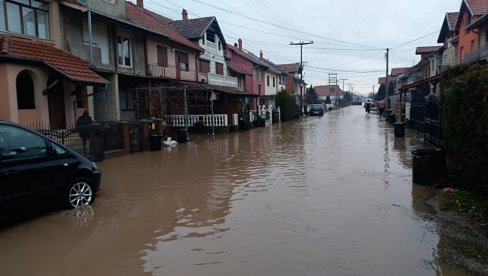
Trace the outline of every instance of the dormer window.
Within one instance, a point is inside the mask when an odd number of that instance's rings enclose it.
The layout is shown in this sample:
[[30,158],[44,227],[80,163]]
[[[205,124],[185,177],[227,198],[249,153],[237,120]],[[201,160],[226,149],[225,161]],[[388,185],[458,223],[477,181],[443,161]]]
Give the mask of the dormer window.
[[[2,15],[5,18],[8,31],[36,37],[44,39],[49,39],[49,21],[48,4],[40,1],[30,0],[6,0],[5,5],[6,9]],[[6,23],[2,22],[0,26],[2,26]]]
[[215,43],[215,33],[212,31],[208,30],[206,34],[206,37],[208,41]]

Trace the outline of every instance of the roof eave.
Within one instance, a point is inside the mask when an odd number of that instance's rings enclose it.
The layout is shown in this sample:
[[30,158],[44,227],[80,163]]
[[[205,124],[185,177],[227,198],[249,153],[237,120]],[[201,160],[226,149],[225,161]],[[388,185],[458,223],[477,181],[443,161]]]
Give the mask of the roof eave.
[[[110,84],[110,82],[104,79],[105,80],[100,82],[94,81],[88,81],[79,79],[75,79],[65,73],[61,70],[47,62],[42,60],[28,58],[10,55],[7,55],[4,54],[0,55],[0,60],[15,61],[28,64],[38,64],[43,65],[58,73],[65,78],[70,81],[74,83],[79,83],[97,85],[103,85]],[[91,70],[87,68],[87,70]],[[95,72],[92,73],[96,74]]]

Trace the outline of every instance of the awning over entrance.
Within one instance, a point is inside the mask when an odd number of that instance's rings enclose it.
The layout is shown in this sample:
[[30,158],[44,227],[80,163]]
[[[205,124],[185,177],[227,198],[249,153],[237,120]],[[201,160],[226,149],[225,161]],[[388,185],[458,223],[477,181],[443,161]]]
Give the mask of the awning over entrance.
[[38,40],[28,38],[18,37],[4,34],[0,36],[0,60],[9,60],[21,63],[27,63],[42,64],[57,72],[65,78],[76,83],[88,85],[104,85],[109,83],[108,81],[89,69],[89,63],[86,61]]
[[218,93],[222,93],[230,95],[242,96],[247,97],[258,97],[258,95],[239,90],[236,88],[221,86],[212,85],[204,83],[193,82],[177,80],[171,80],[168,84],[173,87],[175,86],[183,88],[185,86],[190,90],[198,90],[213,91]]

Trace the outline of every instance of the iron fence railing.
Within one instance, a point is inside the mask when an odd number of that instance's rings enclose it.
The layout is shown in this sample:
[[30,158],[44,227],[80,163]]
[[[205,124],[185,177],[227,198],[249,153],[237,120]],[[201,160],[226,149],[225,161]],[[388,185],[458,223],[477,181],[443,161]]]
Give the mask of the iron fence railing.
[[107,151],[124,149],[122,128],[118,122],[98,122],[84,126],[69,125],[64,128],[58,128],[53,126],[48,123],[33,123],[26,126],[43,134],[57,142],[71,148],[80,153],[87,156],[103,156],[103,152]]
[[440,99],[434,95],[430,95],[427,99],[425,106],[425,115],[424,136],[424,140],[428,143],[438,148],[442,148],[444,143],[443,141],[441,125],[441,108]]
[[137,122],[130,122],[129,125],[129,137],[130,151],[131,153],[136,152],[142,151],[143,149],[143,126],[141,123]]

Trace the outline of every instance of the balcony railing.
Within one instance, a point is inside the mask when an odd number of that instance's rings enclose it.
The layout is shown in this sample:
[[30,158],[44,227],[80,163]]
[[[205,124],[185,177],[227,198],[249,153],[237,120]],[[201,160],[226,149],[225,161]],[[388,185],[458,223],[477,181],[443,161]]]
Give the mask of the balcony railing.
[[465,64],[469,64],[477,62],[480,60],[488,57],[488,45],[486,45],[481,48],[477,50],[470,53],[464,55],[462,59],[462,63]]
[[148,64],[148,76],[158,77],[163,78],[176,79],[192,81],[196,81],[195,76],[196,78],[195,71],[195,70],[184,71],[180,71],[180,75],[178,79],[177,76],[177,70],[174,66],[170,66],[166,67],[155,64]]
[[[208,127],[212,126],[219,127],[228,127],[228,119],[227,114],[215,114],[213,115],[209,114],[204,114],[200,115],[188,115],[188,127]],[[185,127],[185,115],[167,115],[165,118],[169,125],[173,127]]]
[[216,74],[209,73],[208,76],[208,83],[212,85],[224,86],[229,87],[237,88],[238,86],[238,81],[236,77],[227,76]]

